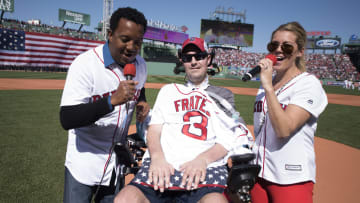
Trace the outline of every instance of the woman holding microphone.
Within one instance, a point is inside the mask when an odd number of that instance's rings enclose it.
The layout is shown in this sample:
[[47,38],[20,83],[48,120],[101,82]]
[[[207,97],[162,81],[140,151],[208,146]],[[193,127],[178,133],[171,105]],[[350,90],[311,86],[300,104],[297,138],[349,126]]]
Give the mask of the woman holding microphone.
[[316,171],[314,145],[314,136],[319,116],[324,110],[327,105],[327,97],[319,80],[314,76],[306,72],[304,55],[306,43],[306,31],[298,22],[291,22],[279,26],[272,34],[270,42],[267,47],[269,52],[277,58],[276,63],[267,58],[263,59],[258,63],[261,68],[260,77],[261,85],[258,91],[254,107],[254,131],[256,139],[253,150],[256,155],[255,162],[263,167],[259,174],[258,181],[251,192],[252,203],[287,203],[292,202],[311,203]]

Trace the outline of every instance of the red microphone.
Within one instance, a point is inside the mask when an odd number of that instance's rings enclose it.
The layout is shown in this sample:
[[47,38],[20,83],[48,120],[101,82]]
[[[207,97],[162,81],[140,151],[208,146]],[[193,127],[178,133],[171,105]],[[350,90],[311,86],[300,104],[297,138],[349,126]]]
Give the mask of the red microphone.
[[[242,80],[245,82],[248,80],[249,80],[255,75],[259,73],[260,73],[261,69],[261,68],[259,65],[255,67],[243,76]],[[277,61],[277,60],[276,56],[272,54],[269,54],[264,57],[270,59],[273,63],[273,65],[275,65]]]
[[[126,78],[126,80],[132,80],[134,76],[135,78],[136,74],[136,68],[134,64],[126,64],[124,68],[123,73]],[[129,106],[129,102],[126,102],[126,110],[128,113]]]
[[126,78],[126,80],[132,80],[134,76],[135,78],[136,74],[136,68],[134,64],[126,64],[124,68],[124,72],[123,70],[124,75]]

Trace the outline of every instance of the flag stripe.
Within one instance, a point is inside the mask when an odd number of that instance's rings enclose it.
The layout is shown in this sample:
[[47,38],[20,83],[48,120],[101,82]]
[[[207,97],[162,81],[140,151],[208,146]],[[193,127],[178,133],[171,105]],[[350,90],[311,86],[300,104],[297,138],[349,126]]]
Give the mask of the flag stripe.
[[0,29],[0,65],[23,66],[39,66],[68,68],[71,64],[75,57],[84,52],[105,43],[106,42],[80,39],[68,37],[39,33],[27,32],[4,29]]
[[[54,48],[63,49],[77,51],[83,52],[89,49],[84,49],[72,48],[69,46],[56,46],[48,44],[36,44],[26,43],[25,46],[33,46],[38,48],[42,47],[41,48],[47,47],[45,48]],[[91,46],[90,48],[92,48]]]
[[53,40],[41,39],[29,37],[26,37],[26,41],[29,42],[39,43],[40,42],[45,42],[45,44],[52,44],[52,43],[64,46],[74,46],[91,47],[95,47],[99,44],[88,44],[79,42],[77,43],[73,42],[59,41]]
[[73,60],[74,59],[76,55],[69,55],[48,53],[36,54],[32,54],[32,52],[26,52],[23,54],[19,54],[15,51],[16,52],[12,52],[2,53],[0,56],[0,58],[13,57],[35,57],[40,58],[44,57],[51,58],[56,58],[61,59],[59,58],[65,59],[69,59]]

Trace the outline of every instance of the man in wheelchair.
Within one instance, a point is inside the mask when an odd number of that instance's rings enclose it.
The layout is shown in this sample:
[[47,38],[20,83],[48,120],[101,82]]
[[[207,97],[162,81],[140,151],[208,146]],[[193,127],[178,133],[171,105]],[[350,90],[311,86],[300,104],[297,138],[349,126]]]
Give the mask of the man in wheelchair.
[[[227,89],[209,85],[207,70],[212,58],[204,41],[199,38],[189,38],[183,44],[180,60],[184,64],[187,81],[185,85],[177,84],[169,84],[161,88],[154,105],[147,135],[147,149],[143,157],[142,165],[131,182],[121,190],[114,200],[117,202],[228,202],[224,194],[226,187],[231,192],[239,194],[243,201],[247,201],[247,195],[255,181],[259,167],[247,164],[254,158],[249,148],[251,136],[239,115],[234,109],[234,95]],[[132,155],[126,161],[126,154],[134,154],[125,146],[121,144],[114,148],[118,155],[121,168],[124,175],[130,170],[138,167]],[[233,165],[230,173],[228,172],[227,161],[232,156]]]

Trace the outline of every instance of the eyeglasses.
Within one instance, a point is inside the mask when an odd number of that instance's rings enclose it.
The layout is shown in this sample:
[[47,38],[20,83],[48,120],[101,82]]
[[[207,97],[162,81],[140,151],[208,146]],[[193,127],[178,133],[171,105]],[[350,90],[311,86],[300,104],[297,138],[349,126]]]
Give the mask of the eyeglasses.
[[[291,55],[293,53],[294,47],[294,46],[290,44],[285,42],[286,43],[281,44],[281,49],[285,55]],[[280,45],[280,43],[276,41],[271,41],[273,42],[268,43],[267,48],[270,53],[275,51]]]
[[208,55],[208,53],[204,52],[199,52],[201,53],[191,54],[182,54],[181,58],[183,62],[191,62],[193,57],[195,57],[195,58],[197,61],[205,59]]

